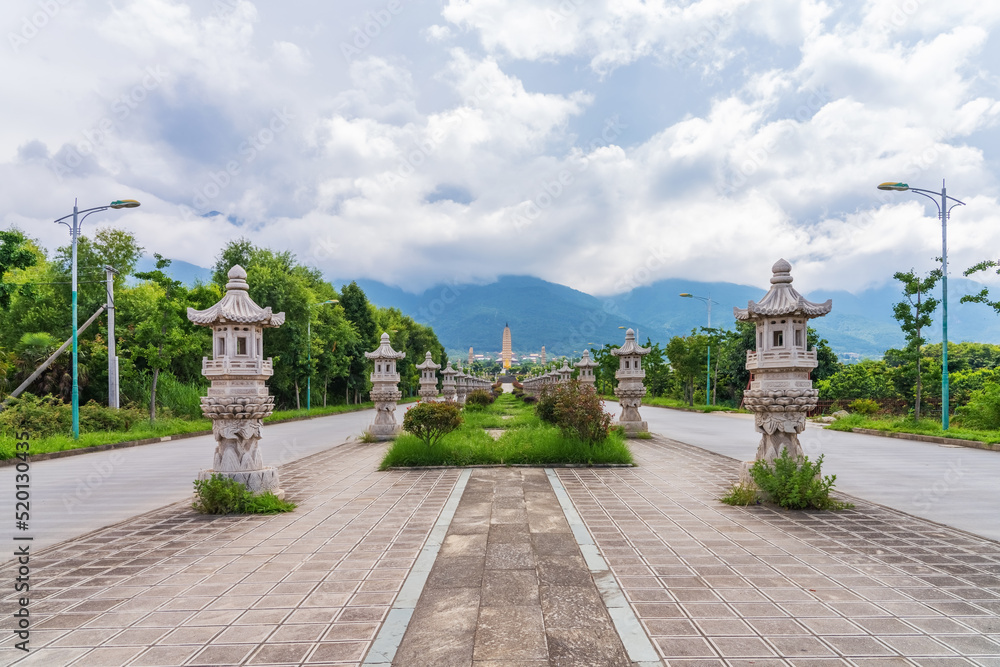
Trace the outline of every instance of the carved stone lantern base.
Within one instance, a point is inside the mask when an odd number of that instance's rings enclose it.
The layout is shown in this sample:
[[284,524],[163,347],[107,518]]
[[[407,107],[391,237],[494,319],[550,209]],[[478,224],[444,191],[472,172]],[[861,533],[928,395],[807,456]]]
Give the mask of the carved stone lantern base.
[[382,441],[395,439],[401,433],[401,426],[396,422],[395,411],[398,402],[402,396],[401,392],[395,389],[375,388],[370,395],[375,404],[376,414],[375,418],[368,428],[368,434],[378,441]]
[[[197,480],[209,480],[214,473],[238,481],[254,494],[269,492],[280,498],[284,498],[284,491],[279,488],[278,472],[274,467],[264,466],[258,443],[261,436],[261,425],[260,417],[243,418],[213,418],[213,434],[217,442],[212,469],[202,469],[198,475]],[[269,396],[264,406],[257,406],[258,413],[270,414],[269,404],[274,399]],[[207,397],[202,398],[203,407],[227,401]],[[206,410],[206,414],[212,414],[210,410]]]
[[622,411],[619,417],[612,425],[624,427],[626,437],[634,437],[641,432],[648,432],[648,423],[642,419],[638,409],[641,405],[641,401],[646,392],[644,386],[640,383],[630,383],[623,382],[616,388],[615,392],[618,397]]

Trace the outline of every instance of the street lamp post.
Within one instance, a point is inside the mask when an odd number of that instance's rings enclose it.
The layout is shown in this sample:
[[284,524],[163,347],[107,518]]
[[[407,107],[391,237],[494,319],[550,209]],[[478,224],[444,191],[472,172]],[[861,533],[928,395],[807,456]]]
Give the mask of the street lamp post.
[[311,356],[311,310],[313,307],[330,304],[337,304],[340,300],[327,300],[327,301],[311,304],[307,324],[307,353],[309,372],[307,378],[307,414],[311,409],[311,377],[312,373]]
[[[952,208],[965,203],[947,195],[945,181],[942,179],[942,187],[940,192],[911,187],[904,183],[885,182],[876,187],[881,190],[892,191],[910,191],[924,196],[934,202],[937,207],[942,226],[942,430],[949,430],[949,394],[948,345],[947,328],[948,324],[947,277],[948,273],[947,256],[947,222]],[[948,199],[955,203],[949,206]]]
[[[711,405],[711,339],[707,347],[706,378],[706,405]],[[710,296],[706,297],[697,296],[687,293],[680,293],[678,296],[700,300],[706,303],[707,307],[707,328],[711,330],[711,306],[713,302]]]
[[[72,213],[53,221],[66,226],[71,230],[72,264],[72,430],[74,439],[79,439],[79,394],[78,371],[78,283],[77,250],[78,239],[83,221],[92,213],[111,209],[134,208],[141,205],[137,200],[115,200],[108,205],[81,210],[78,209],[78,203],[75,199]],[[66,221],[71,218],[71,222]]]

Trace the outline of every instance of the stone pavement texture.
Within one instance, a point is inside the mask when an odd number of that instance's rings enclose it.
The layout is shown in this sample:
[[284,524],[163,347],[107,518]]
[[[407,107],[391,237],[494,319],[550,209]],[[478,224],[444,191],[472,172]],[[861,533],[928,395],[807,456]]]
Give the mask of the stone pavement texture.
[[638,469],[561,469],[558,475],[637,614],[669,665],[708,667],[727,665],[872,665],[1000,665],[1000,544],[856,499],[856,509],[838,512],[800,512],[762,506],[747,508],[729,507],[717,501],[738,474],[736,461],[658,437],[650,441],[631,441]]
[[[12,647],[12,616],[3,616],[4,641],[0,644],[0,664],[60,666],[298,664],[359,664],[460,474],[454,470],[379,473],[375,470],[384,448],[359,443],[335,448],[283,467],[281,474],[289,498],[300,504],[295,512],[276,516],[204,517],[189,509],[189,502],[172,505],[35,554],[32,561],[32,651],[27,655]],[[4,608],[12,608],[13,595],[4,596]]]
[[[837,513],[791,512],[767,507],[731,508],[716,501],[737,474],[737,461],[660,437],[632,443],[638,469],[559,469],[555,472],[646,632],[670,667],[954,665],[1000,666],[1000,544],[854,498],[856,509]],[[282,467],[283,485],[299,507],[294,513],[269,517],[202,517],[180,502],[33,554],[32,560],[32,652],[26,656],[13,648],[12,617],[5,611],[0,621],[0,665],[358,665],[363,660],[459,480],[456,468],[382,473],[375,470],[384,445],[344,444]],[[474,470],[395,659],[398,665],[622,664],[621,639],[611,635],[563,512],[542,469]],[[441,613],[455,628],[444,632],[421,620]],[[12,609],[13,591],[4,594],[4,609]],[[428,659],[432,649],[455,660]],[[0,576],[14,579],[9,561]]]
[[474,470],[393,663],[400,665],[478,665],[494,667],[518,667],[524,665],[630,665],[623,646],[544,471],[536,468]]

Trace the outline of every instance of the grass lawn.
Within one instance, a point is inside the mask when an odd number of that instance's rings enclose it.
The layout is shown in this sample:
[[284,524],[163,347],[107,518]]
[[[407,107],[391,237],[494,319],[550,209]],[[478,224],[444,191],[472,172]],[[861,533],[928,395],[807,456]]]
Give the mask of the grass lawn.
[[[137,422],[128,431],[81,432],[79,440],[74,440],[70,434],[55,435],[38,438],[30,437],[30,451],[31,455],[154,438],[211,430],[211,421],[207,419],[190,420],[178,418],[160,419],[153,423],[146,421]],[[294,418],[308,416],[315,417],[371,409],[374,403],[367,403],[321,407],[314,407],[307,413],[305,409],[277,411],[265,419],[264,423],[275,423]],[[16,439],[7,435],[0,435],[0,460],[10,459],[14,457]],[[416,401],[418,397],[400,401],[404,403]]]
[[911,418],[890,416],[884,417],[869,417],[855,414],[835,420],[828,428],[841,431],[851,431],[855,428],[859,428],[902,433],[909,433],[932,436],[953,438],[977,441],[987,443],[1000,443],[1000,431],[990,431],[967,429],[963,428],[959,425],[951,425],[947,431],[942,430],[940,421],[928,419],[922,419],[918,422]]
[[[380,465],[381,471],[391,467],[412,466],[496,464],[547,464],[564,463],[587,464],[633,464],[632,455],[623,437],[613,432],[604,442],[592,447],[575,438],[566,436],[556,427],[541,421],[534,413],[534,408],[507,394],[502,394],[493,405],[479,410],[462,409],[463,425],[430,447],[414,436],[404,432],[393,443]],[[496,441],[483,430],[503,428],[507,431]]]

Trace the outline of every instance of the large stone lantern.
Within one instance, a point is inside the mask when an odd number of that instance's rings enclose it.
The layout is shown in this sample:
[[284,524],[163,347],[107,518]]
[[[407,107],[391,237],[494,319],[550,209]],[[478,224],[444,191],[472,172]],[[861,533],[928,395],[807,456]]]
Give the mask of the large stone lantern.
[[397,436],[400,429],[395,417],[396,405],[402,395],[398,388],[400,377],[396,367],[396,361],[405,358],[405,352],[397,352],[391,348],[389,333],[382,333],[379,346],[374,352],[365,352],[365,356],[373,362],[373,371],[370,377],[373,387],[370,395],[375,404],[376,416],[369,428],[369,434],[378,440],[389,440]]
[[225,294],[221,300],[206,310],[187,309],[187,317],[192,323],[212,328],[212,358],[203,357],[202,374],[212,381],[207,396],[201,398],[202,412],[212,423],[216,446],[212,469],[201,470],[198,480],[209,479],[214,473],[239,481],[255,494],[269,491],[283,498],[276,468],[264,466],[259,446],[263,419],[273,411],[273,396],[269,395],[265,380],[273,374],[272,358],[263,358],[262,329],[281,326],[285,318],[284,313],[272,313],[271,307],[261,308],[249,296],[246,270],[236,264],[229,271]]
[[648,431],[647,422],[643,421],[638,410],[641,405],[641,401],[646,392],[643,382],[645,374],[641,367],[641,358],[650,352],[652,348],[643,348],[636,343],[635,334],[630,327],[626,332],[626,340],[624,345],[611,351],[613,355],[619,357],[620,365],[619,370],[615,373],[619,383],[614,392],[619,399],[622,411],[617,423],[625,428],[626,435],[632,436],[638,433]]
[[818,365],[816,349],[807,350],[807,325],[809,319],[826,315],[832,310],[832,300],[819,304],[808,301],[792,288],[791,265],[781,258],[772,268],[771,288],[759,302],[749,301],[746,309],[734,308],[735,319],[756,323],[756,350],[747,352],[746,368],[751,374],[750,388],[744,393],[744,405],[755,413],[755,429],[763,435],[755,459],[772,462],[786,447],[792,457],[802,457],[803,452],[797,436],[805,429],[806,414],[817,406],[818,392],[813,388],[809,373]]
[[564,356],[562,367],[556,371],[558,374],[558,382],[561,384],[569,383],[571,379],[572,375],[572,369],[568,365],[568,361]]
[[431,352],[427,351],[425,357],[425,361],[415,367],[421,372],[419,394],[423,402],[430,401],[437,397],[437,370],[442,366],[433,361]]
[[574,364],[579,369],[578,378],[577,378],[581,385],[589,386],[595,389],[596,381],[594,370],[599,364],[591,359],[589,350],[584,350],[580,361]]
[[470,376],[465,373],[462,369],[460,360],[457,364],[457,373],[455,378],[456,386],[456,400],[459,405],[464,405],[469,391],[469,384]]
[[441,373],[443,377],[442,382],[442,391],[445,401],[453,403],[457,401],[455,376],[460,372],[446,364]]

